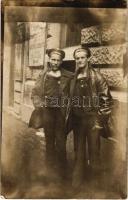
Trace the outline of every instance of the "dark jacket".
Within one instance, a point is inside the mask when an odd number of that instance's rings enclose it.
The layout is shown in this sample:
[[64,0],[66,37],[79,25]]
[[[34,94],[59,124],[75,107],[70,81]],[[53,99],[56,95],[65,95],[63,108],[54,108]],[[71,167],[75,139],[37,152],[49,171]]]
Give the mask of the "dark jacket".
[[[44,71],[42,71],[39,75],[39,76],[36,81],[35,86],[32,91],[32,93],[31,98],[36,109],[37,108],[38,108],[42,106],[43,108],[44,102],[44,95],[45,93],[44,88],[45,80],[47,73],[50,70],[48,69]],[[69,95],[70,83],[72,79],[74,76],[74,74],[73,73],[66,70],[62,68],[61,69],[60,85],[61,95],[63,96],[67,96]],[[67,111],[66,110],[62,108],[62,112],[63,114]]]
[[[87,72],[88,81],[88,85],[90,93],[90,96],[91,98],[96,97],[98,98],[99,102],[98,106],[94,108],[96,113],[103,114],[107,114],[111,109],[112,101],[112,97],[110,93],[109,87],[106,80],[104,78],[101,73],[95,70],[90,66],[89,65]],[[70,97],[71,99],[74,95],[75,87],[76,80],[78,75],[77,73],[71,81],[70,88]],[[71,109],[71,104],[69,105],[70,109],[69,110]]]
[[[88,85],[91,97],[98,97],[99,101],[99,106],[95,107],[94,108],[94,114],[98,115],[97,116],[97,120],[95,124],[94,125],[95,127],[99,127],[102,132],[101,132],[103,137],[109,137],[110,135],[108,124],[108,120],[111,113],[111,109],[113,104],[112,96],[111,96],[109,88],[107,82],[104,78],[101,73],[95,70],[90,66],[89,65],[87,72],[87,76],[89,80],[88,83],[89,83]],[[66,123],[68,126],[68,130],[71,130],[72,128],[73,119],[72,116],[72,104],[69,104],[68,108],[67,106],[66,119]],[[77,74],[73,76],[75,77],[71,80],[70,89],[70,100],[74,97],[75,83],[76,83],[77,75],[79,74],[75,73]],[[102,126],[102,130],[101,128]],[[107,126],[107,130],[106,128]]]
[[89,84],[90,94],[92,97],[97,96],[99,100],[99,107],[95,109],[98,111],[98,112],[102,114],[102,113],[107,114],[109,110],[110,112],[111,110],[112,100],[112,96],[111,96],[109,87],[106,80],[99,71],[94,70],[90,65],[88,68],[88,70]]

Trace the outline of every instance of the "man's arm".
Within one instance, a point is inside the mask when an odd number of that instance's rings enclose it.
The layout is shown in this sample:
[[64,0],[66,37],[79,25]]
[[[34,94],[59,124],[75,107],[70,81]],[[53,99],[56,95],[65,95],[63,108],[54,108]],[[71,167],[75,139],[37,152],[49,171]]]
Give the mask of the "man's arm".
[[97,73],[97,86],[99,101],[99,114],[102,115],[109,115],[111,112],[111,108],[113,103],[111,94],[110,93],[109,87],[106,80],[104,78],[100,73]]
[[41,72],[38,77],[35,83],[35,85],[33,89],[32,90],[31,98],[33,102],[35,108],[42,107],[42,99],[43,93],[44,79],[45,72]]

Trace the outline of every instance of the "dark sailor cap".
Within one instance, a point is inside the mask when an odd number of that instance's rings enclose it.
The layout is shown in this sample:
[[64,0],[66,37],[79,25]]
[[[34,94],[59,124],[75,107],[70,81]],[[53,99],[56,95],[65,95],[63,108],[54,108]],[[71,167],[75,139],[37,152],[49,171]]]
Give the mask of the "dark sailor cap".
[[48,49],[46,50],[46,54],[50,57],[52,53],[55,53],[61,56],[62,59],[66,58],[65,57],[65,52],[62,50],[58,48],[51,48],[53,49]]
[[73,53],[73,57],[75,58],[76,53],[81,52],[86,52],[88,58],[89,56],[90,58],[91,54],[90,49],[86,47],[82,47],[75,49],[75,51]]

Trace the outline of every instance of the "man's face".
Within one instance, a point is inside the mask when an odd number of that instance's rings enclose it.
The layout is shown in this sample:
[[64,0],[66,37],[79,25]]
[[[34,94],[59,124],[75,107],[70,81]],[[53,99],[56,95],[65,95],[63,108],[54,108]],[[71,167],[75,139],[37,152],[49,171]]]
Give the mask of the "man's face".
[[62,59],[60,55],[55,53],[52,53],[49,59],[50,66],[53,71],[57,71],[59,68],[62,62]]
[[83,51],[79,51],[81,52],[76,52],[75,57],[76,64],[78,68],[82,68],[86,67],[87,63],[87,59],[88,61],[87,57],[87,53]]

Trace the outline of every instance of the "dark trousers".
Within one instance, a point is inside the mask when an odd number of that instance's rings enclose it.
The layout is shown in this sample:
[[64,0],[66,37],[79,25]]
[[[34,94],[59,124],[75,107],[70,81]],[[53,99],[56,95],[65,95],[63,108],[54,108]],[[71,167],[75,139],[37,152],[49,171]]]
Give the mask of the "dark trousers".
[[52,169],[55,167],[60,175],[65,176],[65,172],[67,163],[66,154],[66,136],[64,126],[64,118],[61,113],[60,108],[44,108],[44,127],[46,142],[46,156],[47,166],[51,168]]
[[89,163],[90,168],[93,170],[97,169],[99,162],[100,156],[99,158],[100,142],[100,137],[98,131],[95,130],[97,129],[93,129],[95,124],[95,120],[97,119],[95,115],[93,116],[94,115],[90,116],[88,115],[84,117],[78,117],[74,116],[73,119],[73,124],[74,138],[75,156],[75,163],[73,175],[73,185],[76,186],[82,183],[82,181],[83,181],[86,169],[86,165]]

